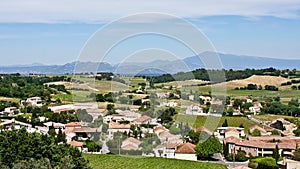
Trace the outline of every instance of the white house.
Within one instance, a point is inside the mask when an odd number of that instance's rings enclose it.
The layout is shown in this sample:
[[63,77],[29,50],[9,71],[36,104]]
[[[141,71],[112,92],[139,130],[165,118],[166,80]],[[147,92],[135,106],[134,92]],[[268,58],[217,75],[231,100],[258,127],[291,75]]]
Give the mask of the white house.
[[175,159],[187,160],[196,161],[197,161],[197,158],[196,153],[194,149],[195,147],[195,145],[191,143],[184,143],[179,146],[178,147],[176,151],[175,149]]
[[[42,99],[39,97],[30,97],[32,98],[27,98],[25,102],[28,103],[29,107],[30,106],[36,107],[34,106],[41,107],[42,105]],[[24,101],[22,102],[20,102],[24,104],[24,102]]]

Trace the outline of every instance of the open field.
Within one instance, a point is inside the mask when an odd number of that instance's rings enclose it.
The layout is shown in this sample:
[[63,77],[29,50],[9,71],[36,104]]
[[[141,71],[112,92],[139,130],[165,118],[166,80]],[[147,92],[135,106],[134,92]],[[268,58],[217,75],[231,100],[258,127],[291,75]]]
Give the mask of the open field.
[[154,85],[157,86],[162,86],[160,85],[169,86],[177,86],[175,87],[185,86],[196,85],[208,83],[208,81],[198,80],[187,80],[183,81],[176,81],[164,83],[158,83]]
[[276,115],[268,114],[266,115],[261,115],[253,116],[253,118],[263,121],[273,121],[279,118],[283,118],[283,119],[287,118],[289,119],[294,117],[282,115]]
[[[244,87],[248,85],[249,84],[253,84],[260,85],[263,87],[266,85],[273,85],[279,87],[281,84],[282,83],[289,81],[289,79],[281,77],[275,76],[271,76],[265,75],[267,76],[258,75],[254,75],[250,77],[245,79],[238,80],[234,80],[226,82],[227,89],[233,89],[237,87]],[[215,84],[218,85],[220,84]]]
[[133,169],[167,169],[171,168],[176,169],[190,168],[199,169],[226,169],[226,167],[222,165],[209,163],[199,162],[189,161],[170,159],[163,158],[145,157],[131,157],[127,156],[109,155],[100,155],[84,154],[83,156],[89,160],[89,162],[90,166],[94,169]]
[[19,98],[15,98],[5,97],[0,96],[0,100],[9,101],[13,102],[20,103],[20,99]]
[[179,115],[175,117],[177,122],[182,122],[183,124],[187,124],[187,123],[194,128],[197,128],[201,126],[205,126],[207,128],[211,130],[215,128],[216,127],[221,127],[225,120],[226,119],[227,119],[228,125],[234,127],[239,127],[242,123],[243,125],[247,134],[249,128],[257,124],[249,120],[245,117],[228,117],[230,116],[217,117],[209,116],[211,117],[201,116],[184,115]]

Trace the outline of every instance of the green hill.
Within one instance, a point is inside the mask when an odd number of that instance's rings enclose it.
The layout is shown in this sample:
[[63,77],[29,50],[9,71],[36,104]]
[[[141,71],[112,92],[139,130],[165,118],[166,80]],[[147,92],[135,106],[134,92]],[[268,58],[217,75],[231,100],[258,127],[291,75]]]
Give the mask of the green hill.
[[88,154],[84,154],[84,157],[89,160],[89,165],[94,169],[132,169],[132,168],[137,169],[159,169],[170,168],[174,169],[189,168],[198,169],[196,168],[203,169],[212,169],[210,168],[219,169],[226,169],[226,167],[222,165],[209,163],[199,162],[189,161],[170,159],[161,158],[147,157],[130,157],[126,156],[110,155],[102,155]]

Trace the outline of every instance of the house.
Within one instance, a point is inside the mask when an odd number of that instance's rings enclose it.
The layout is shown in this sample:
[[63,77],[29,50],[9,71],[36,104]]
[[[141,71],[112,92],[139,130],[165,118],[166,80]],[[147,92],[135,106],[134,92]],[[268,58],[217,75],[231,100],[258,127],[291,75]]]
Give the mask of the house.
[[298,161],[293,160],[284,158],[283,160],[277,163],[281,169],[300,169],[300,162]]
[[85,151],[86,151],[86,148],[84,148],[84,142],[79,142],[74,140],[66,143],[68,144],[79,149],[79,151],[82,151],[80,152]]
[[16,111],[18,114],[19,110],[15,107],[8,107],[4,109],[3,113],[5,113],[9,116],[13,116]]
[[160,132],[158,135],[158,139],[159,138],[161,143],[167,143],[165,142],[174,143],[182,143],[182,138],[181,140],[180,136],[171,134],[169,131],[162,131],[164,132]]
[[89,138],[93,138],[93,135],[96,133],[101,133],[101,128],[94,128],[86,127],[82,127],[80,128],[74,128],[72,132],[76,134],[78,137],[79,135],[79,139],[81,140],[85,140]]
[[140,125],[141,124],[148,124],[149,123],[150,125],[153,121],[151,117],[144,115],[134,120],[133,123],[136,124]]
[[193,130],[196,132],[205,132],[210,135],[213,135],[213,132],[206,128],[207,127],[202,126]]
[[188,106],[185,112],[186,114],[193,115],[202,115],[203,113],[203,109],[199,106],[201,105],[192,105]]
[[237,129],[233,128],[229,128],[225,130],[224,131],[224,138],[233,137],[240,138],[240,133]]
[[195,145],[191,143],[186,142],[188,143],[184,143],[180,145],[179,145],[175,151],[175,159],[188,160],[197,161],[197,159],[196,152],[194,148],[195,148]]
[[291,157],[296,149],[297,145],[300,141],[300,138],[294,137],[296,138],[288,138],[275,136],[261,137],[250,137],[249,140],[244,140],[234,137],[230,137],[226,138],[222,141],[224,141],[224,145],[227,145],[228,151],[229,153],[233,153],[233,152],[237,153],[238,150],[244,150],[248,156],[250,154],[253,156],[270,156],[273,154],[273,150],[275,149],[277,144],[279,150],[279,154],[281,154],[286,157]]
[[[229,137],[231,135],[237,136],[237,132],[235,131],[238,131],[239,135],[239,137],[244,137],[245,135],[244,128],[236,127],[219,127],[218,129],[217,127],[218,138],[221,139],[225,138],[226,136]],[[227,136],[226,134],[227,132]]]
[[26,102],[28,105],[29,106],[36,107],[34,106],[41,107],[42,105],[42,99],[39,97],[30,97],[32,98],[27,98],[26,101],[22,101],[20,102],[24,105]]
[[253,101],[253,106],[249,107],[250,114],[251,113],[253,113],[255,115],[261,112],[261,108],[263,108],[260,102],[256,101],[254,103]]
[[53,122],[49,121],[51,122],[42,123],[45,124],[43,125],[49,128],[50,127],[54,127],[56,129],[62,128],[63,130],[65,128],[65,124]]
[[142,114],[131,111],[127,110],[122,111],[124,110],[118,110],[120,109],[116,110],[116,112],[120,115],[124,117],[124,120],[131,121],[132,121],[140,117],[142,116],[140,115]]
[[130,130],[130,124],[120,124],[115,122],[111,122],[109,123],[108,134],[108,139],[113,139],[113,135],[115,132],[119,132],[124,133],[126,130],[127,134]]
[[73,104],[68,104],[66,105],[54,106],[50,106],[48,107],[52,112],[57,113],[68,111],[73,110],[75,110],[75,108]]
[[175,101],[168,101],[170,102],[165,103],[167,102],[162,103],[161,106],[172,107],[177,107],[178,105],[179,104]]
[[153,130],[155,134],[159,135],[161,132],[167,131],[167,129],[165,127],[161,126],[156,126]]
[[130,137],[128,138],[123,141],[122,142],[121,148],[125,150],[138,150],[142,148],[139,147],[142,142],[134,138]]
[[210,96],[200,96],[200,98],[203,102],[205,104],[211,103],[211,99],[212,100]]

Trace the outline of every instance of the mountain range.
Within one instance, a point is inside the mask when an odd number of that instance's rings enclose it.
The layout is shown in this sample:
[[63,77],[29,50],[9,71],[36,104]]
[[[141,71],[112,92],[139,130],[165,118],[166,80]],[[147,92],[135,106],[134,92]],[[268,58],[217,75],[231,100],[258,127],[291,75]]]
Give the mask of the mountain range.
[[[206,68],[200,58],[204,58],[208,59],[217,53],[210,52],[205,52],[198,55],[172,61],[166,60],[157,60],[150,62],[146,63],[142,63],[130,62],[114,64],[114,65],[107,63],[103,62],[99,63],[91,62],[75,62],[69,63],[62,65],[45,65],[36,63],[29,65],[1,66],[0,67],[0,74],[9,74],[14,73],[27,74],[31,73],[38,74],[67,74],[89,72],[111,72],[123,75],[160,75],[165,73],[169,73],[171,74],[181,72],[185,72],[201,68]],[[272,67],[278,69],[300,69],[300,60],[280,59],[261,57],[226,54],[218,53],[221,63],[224,69],[242,70],[247,68],[252,69],[259,69],[263,68]]]

